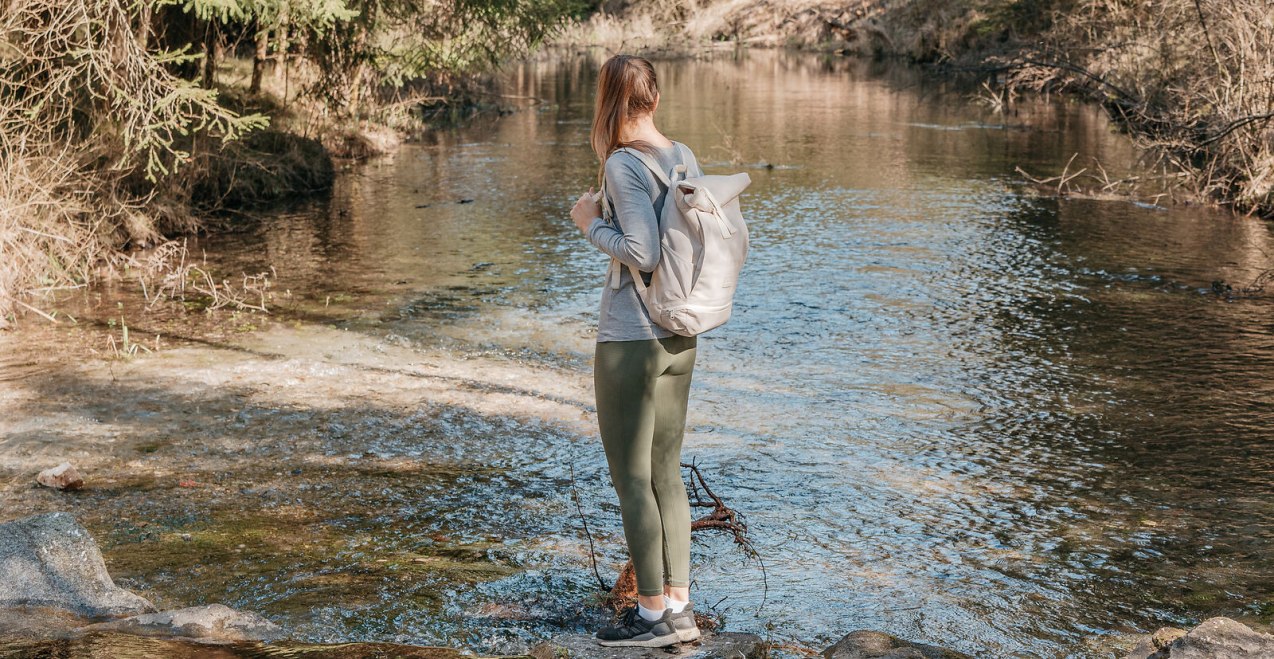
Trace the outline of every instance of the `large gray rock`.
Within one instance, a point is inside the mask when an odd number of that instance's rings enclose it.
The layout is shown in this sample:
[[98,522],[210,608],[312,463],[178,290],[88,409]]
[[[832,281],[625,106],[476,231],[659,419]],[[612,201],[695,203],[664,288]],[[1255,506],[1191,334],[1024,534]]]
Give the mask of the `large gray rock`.
[[[559,636],[533,647],[528,654],[537,659],[668,659],[669,650],[663,648],[607,647],[599,645],[593,636],[585,634],[571,634]],[[699,642],[674,646],[679,656],[697,659],[761,659],[765,654],[765,644],[761,638],[751,634],[722,632],[718,633],[705,633]]]
[[1144,640],[1128,655],[1128,659],[1267,659],[1274,656],[1274,635],[1261,633],[1233,620],[1222,617],[1215,617],[1205,621],[1187,633],[1171,628],[1163,628]]
[[114,631],[143,636],[182,636],[211,642],[266,641],[277,640],[283,637],[283,629],[257,614],[237,611],[221,604],[214,604],[132,616],[118,620],[91,625],[80,631]]
[[824,650],[821,654],[828,659],[972,659],[967,655],[940,647],[907,641],[882,632],[860,630],[848,634],[835,644]]
[[36,515],[0,524],[0,607],[35,606],[65,609],[86,616],[116,616],[155,611],[155,607],[147,600],[115,585],[107,571],[98,546],[88,532],[68,513],[56,512]]

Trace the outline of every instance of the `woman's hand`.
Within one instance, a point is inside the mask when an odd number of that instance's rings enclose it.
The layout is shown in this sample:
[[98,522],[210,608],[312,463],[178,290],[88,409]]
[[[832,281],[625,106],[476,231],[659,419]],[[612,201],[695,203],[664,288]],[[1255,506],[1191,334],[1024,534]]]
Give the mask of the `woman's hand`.
[[601,207],[598,202],[593,200],[594,192],[591,186],[588,192],[581,196],[576,202],[571,211],[571,217],[576,225],[581,231],[586,232],[594,219],[601,216]]

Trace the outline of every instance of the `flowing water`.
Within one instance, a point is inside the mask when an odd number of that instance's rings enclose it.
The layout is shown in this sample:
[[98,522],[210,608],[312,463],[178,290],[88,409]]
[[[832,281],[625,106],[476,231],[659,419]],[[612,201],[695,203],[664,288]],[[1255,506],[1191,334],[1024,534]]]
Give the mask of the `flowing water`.
[[[764,51],[710,61],[660,61],[662,130],[695,149],[708,172],[749,171],[753,182],[743,200],[753,244],[730,324],[701,338],[685,448],[726,501],[745,514],[765,571],[720,536],[697,537],[693,558],[696,600],[723,613],[728,628],[821,646],[854,629],[878,629],[988,657],[1110,656],[1136,632],[1222,614],[1262,626],[1274,619],[1274,307],[1269,297],[1216,295],[1213,281],[1241,288],[1274,262],[1269,224],[1195,208],[1047,197],[1020,183],[1014,167],[1049,176],[1099,163],[1114,177],[1137,171],[1136,152],[1093,107],[1040,98],[1001,115],[911,71],[840,59]],[[598,441],[545,423],[445,409],[386,412],[239,409],[241,426],[318,432],[329,456],[425,460],[436,468],[425,477],[381,467],[355,471],[323,497],[321,473],[295,501],[332,511],[305,540],[335,549],[297,568],[236,563],[233,569],[149,577],[169,554],[139,552],[131,526],[110,536],[106,557],[141,588],[252,608],[313,641],[356,640],[447,644],[484,652],[512,652],[555,632],[587,629],[598,617],[583,612],[595,586],[571,492],[574,477],[609,579],[623,556],[618,518]],[[443,132],[342,174],[332,196],[199,245],[223,271],[278,269],[277,289],[290,294],[281,316],[408,347],[518,364],[588,382],[599,291],[607,261],[578,235],[566,211],[597,174],[587,143],[597,59],[583,56],[526,63],[508,69],[503,91],[524,109]],[[446,564],[416,581],[393,575],[358,581],[368,553],[420,552]],[[354,514],[361,496],[380,512]],[[286,447],[264,456],[287,462]]]

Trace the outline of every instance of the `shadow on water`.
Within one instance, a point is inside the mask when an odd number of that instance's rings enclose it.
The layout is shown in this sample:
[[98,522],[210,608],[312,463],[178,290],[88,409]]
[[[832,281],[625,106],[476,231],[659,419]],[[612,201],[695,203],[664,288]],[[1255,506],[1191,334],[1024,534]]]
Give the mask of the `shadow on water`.
[[[94,426],[110,429],[83,491],[63,493],[33,487],[22,493],[24,512],[67,509],[98,535],[110,573],[121,583],[165,608],[221,603],[267,615],[304,639],[327,642],[369,640],[524,648],[535,629],[576,629],[602,618],[578,609],[592,591],[591,576],[560,568],[584,560],[584,543],[562,519],[571,513],[569,471],[576,440],[544,424],[423,401],[410,408],[346,402],[312,405],[260,397],[262,387],[279,386],[262,373],[248,387],[176,379],[159,385],[139,385],[128,379],[88,379],[66,370],[23,379],[33,401],[20,412],[33,423],[5,435],[8,450],[26,454],[76,442]],[[49,423],[71,412],[83,423]],[[597,468],[584,467],[579,476],[598,480]],[[490,394],[519,394],[516,388],[495,387]],[[475,616],[495,628],[472,627]],[[383,369],[368,373],[373,379],[393,372]],[[478,384],[451,381],[461,389]]]
[[[1138,631],[1225,614],[1259,626],[1274,621],[1274,445],[1271,441],[1274,347],[1270,297],[1227,301],[1209,293],[1213,280],[1244,284],[1272,265],[1274,237],[1266,223],[1192,208],[1147,209],[1129,203],[1042,199],[1016,182],[1014,169],[1058,173],[1073,156],[1098,159],[1114,178],[1137,170],[1137,155],[1095,108],[1039,100],[1000,116],[905,68],[767,51],[732,60],[657,62],[663,91],[660,125],[694,148],[709,172],[749,171],[754,182],[745,199],[753,242],[733,321],[701,342],[686,445],[724,497],[749,516],[754,542],[769,568],[766,606],[759,572],[715,538],[695,542],[697,601],[720,604],[730,628],[820,644],[853,629],[876,628],[984,656],[1109,656]],[[279,270],[274,318],[285,325],[319,325],[376,341],[526,369],[504,381],[518,401],[506,415],[395,397],[402,357],[385,357],[365,380],[307,398],[301,371],[248,392],[225,384],[188,395],[180,378],[160,386],[137,376],[123,385],[32,368],[19,381],[33,390],[32,418],[63,413],[117,419],[119,437],[144,448],[105,475],[121,483],[70,499],[103,541],[110,567],[152,598],[189,604],[216,601],[264,612],[307,641],[360,640],[454,645],[484,652],[520,651],[537,637],[590,625],[591,573],[569,495],[572,462],[586,509],[597,512],[604,566],[624,560],[618,521],[598,443],[520,414],[538,390],[524,376],[542,371],[587,384],[597,299],[607,261],[580,240],[565,211],[597,175],[586,141],[597,61],[585,58],[527,62],[506,72],[508,93],[545,99],[537,108],[440,133],[342,176],[329,200],[284,213],[243,232],[199,241],[219,272]],[[90,317],[142,317],[134,294],[98,290],[81,299]],[[21,495],[35,509],[63,505],[51,492]],[[33,423],[21,441],[38,442],[48,429]],[[180,488],[183,477],[207,487]]]

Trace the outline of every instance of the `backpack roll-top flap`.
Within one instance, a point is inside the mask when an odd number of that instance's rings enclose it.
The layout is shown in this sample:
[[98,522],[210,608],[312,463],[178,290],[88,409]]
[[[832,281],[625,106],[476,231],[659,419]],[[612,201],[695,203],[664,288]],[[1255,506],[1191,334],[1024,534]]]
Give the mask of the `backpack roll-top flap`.
[[[724,206],[738,197],[751,183],[750,177],[745,171],[732,175],[707,175],[691,178],[678,183],[678,187],[684,191],[691,192],[691,188],[698,190],[706,190],[719,206]],[[702,207],[686,199],[687,204],[706,212],[711,212],[715,209],[709,207]]]
[[750,183],[750,178],[746,172],[728,176],[713,175],[692,178],[678,183],[677,188],[676,204],[682,213],[698,212],[701,223],[712,217],[723,239],[730,239],[735,235],[736,231],[727,215],[726,207],[732,204]]

